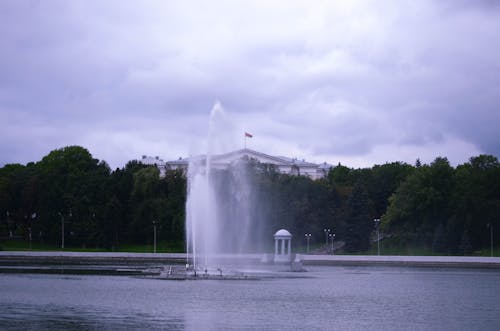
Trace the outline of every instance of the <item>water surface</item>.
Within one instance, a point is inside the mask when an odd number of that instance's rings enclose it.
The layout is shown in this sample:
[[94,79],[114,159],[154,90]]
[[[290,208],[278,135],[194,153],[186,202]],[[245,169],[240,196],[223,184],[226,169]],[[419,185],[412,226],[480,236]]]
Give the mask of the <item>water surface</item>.
[[[89,276],[0,274],[0,330],[32,329],[37,330],[70,329],[74,330],[113,329],[218,330],[222,329],[257,330],[500,330],[500,270],[444,269],[383,267],[308,267],[308,273],[282,273],[286,277],[247,281],[170,281],[123,276]],[[302,278],[291,278],[287,276],[299,276]]]

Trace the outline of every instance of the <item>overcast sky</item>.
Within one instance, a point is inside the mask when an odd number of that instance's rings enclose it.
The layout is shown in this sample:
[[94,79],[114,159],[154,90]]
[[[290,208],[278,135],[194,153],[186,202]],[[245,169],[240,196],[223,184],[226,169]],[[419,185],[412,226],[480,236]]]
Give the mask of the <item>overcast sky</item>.
[[79,144],[115,169],[146,153],[168,160],[204,152],[206,148],[210,110],[219,99],[228,117],[221,129],[232,148],[242,148],[244,131],[254,134],[247,142],[248,147],[268,154],[304,158],[309,161],[360,167],[394,161],[414,162],[417,157],[427,164],[438,156],[446,156],[455,166],[480,153],[500,155],[500,6],[498,1],[400,1],[141,1],[65,1],[0,0],[0,164],[37,161],[54,149]]

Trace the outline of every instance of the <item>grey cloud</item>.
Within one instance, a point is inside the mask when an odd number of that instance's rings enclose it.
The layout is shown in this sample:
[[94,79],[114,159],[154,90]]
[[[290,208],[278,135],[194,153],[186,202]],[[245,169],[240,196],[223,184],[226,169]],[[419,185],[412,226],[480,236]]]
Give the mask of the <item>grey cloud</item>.
[[[278,3],[235,5],[230,2],[215,2],[209,4],[149,2],[144,3],[83,1],[23,2],[5,1],[0,4],[0,30],[4,32],[0,42],[0,112],[10,130],[0,133],[2,162],[34,159],[54,146],[88,142],[104,156],[132,137],[139,140],[136,148],[165,149],[164,159],[188,150],[192,140],[201,140],[206,134],[206,119],[215,100],[221,100],[227,111],[236,114],[243,127],[253,128],[269,138],[286,142],[282,147],[320,155],[368,155],[380,146],[435,146],[452,136],[474,145],[484,152],[500,155],[499,136],[494,125],[499,122],[500,56],[500,13],[498,7],[489,1],[475,2],[380,2],[326,3],[321,6],[298,2],[285,8]],[[38,141],[36,152],[21,148],[22,139],[15,131],[21,127]],[[115,137],[107,148],[99,147],[97,141],[106,130]],[[53,135],[38,128],[51,128]],[[192,10],[200,5],[201,11]]]

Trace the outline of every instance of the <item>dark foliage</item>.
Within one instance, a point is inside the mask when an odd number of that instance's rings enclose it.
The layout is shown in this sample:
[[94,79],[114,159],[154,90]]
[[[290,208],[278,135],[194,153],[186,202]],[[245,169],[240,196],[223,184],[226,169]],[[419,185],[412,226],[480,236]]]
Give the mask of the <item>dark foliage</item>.
[[[438,158],[428,165],[417,160],[415,167],[398,161],[363,169],[354,169],[341,165],[333,167],[326,178],[314,181],[304,176],[292,176],[279,173],[272,165],[262,164],[250,160],[245,171],[254,185],[249,199],[253,199],[259,203],[247,216],[257,221],[251,230],[260,236],[267,235],[281,228],[287,228],[294,236],[294,246],[305,245],[304,233],[311,233],[311,245],[318,247],[325,244],[325,229],[331,229],[336,241],[344,242],[346,252],[358,252],[370,249],[370,237],[374,229],[373,218],[382,218],[381,232],[390,237],[393,244],[404,246],[427,247],[440,254],[467,254],[489,247],[490,231],[488,227],[490,223],[496,237],[500,228],[500,164],[495,156],[480,155],[453,169],[446,158]],[[169,171],[161,178],[158,169],[131,160],[124,168],[111,171],[106,163],[93,158],[86,149],[78,146],[70,146],[51,152],[37,163],[4,165],[0,170],[0,238],[6,239],[10,237],[27,240],[30,230],[34,241],[59,246],[61,239],[61,225],[63,221],[67,246],[115,249],[124,244],[149,244],[152,240],[153,222],[157,223],[158,237],[182,249],[184,238],[186,177],[181,171]],[[221,170],[221,188],[238,179]],[[224,198],[230,206],[236,195],[228,191]],[[242,216],[229,214],[229,219]]]
[[156,168],[148,167],[134,161],[129,163],[123,168],[111,172],[106,163],[93,158],[87,150],[78,146],[71,146],[52,151],[39,162],[26,165],[7,165],[0,169],[0,237],[27,238],[30,228],[35,242],[57,245],[61,244],[62,221],[64,223],[65,246],[82,247],[118,248],[121,243],[132,243],[144,244],[150,236],[145,234],[151,232],[153,220],[158,222],[160,238],[168,239],[182,246],[185,192],[185,177],[179,172],[169,172],[164,178],[160,178]]

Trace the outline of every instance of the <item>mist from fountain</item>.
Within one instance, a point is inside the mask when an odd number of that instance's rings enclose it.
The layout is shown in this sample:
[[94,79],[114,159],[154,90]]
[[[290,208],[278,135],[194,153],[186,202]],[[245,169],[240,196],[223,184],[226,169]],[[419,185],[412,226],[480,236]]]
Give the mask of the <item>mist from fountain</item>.
[[188,184],[186,208],[186,246],[187,253],[191,258],[193,270],[199,269],[216,268],[220,256],[254,252],[260,248],[258,235],[261,228],[259,224],[261,220],[254,211],[258,210],[254,184],[251,177],[249,162],[243,159],[235,161],[229,165],[218,163],[221,153],[227,152],[228,143],[227,131],[231,132],[231,124],[228,120],[221,105],[217,101],[210,114],[207,151],[205,156],[194,157],[190,159],[187,174]]

